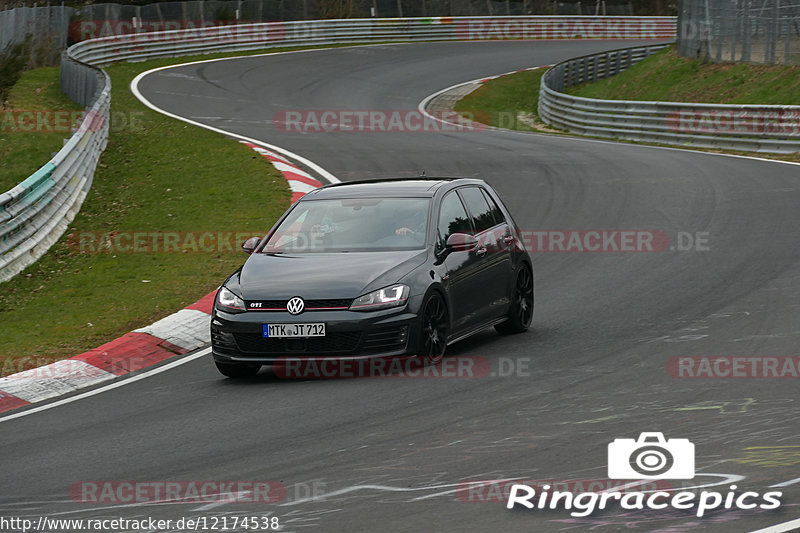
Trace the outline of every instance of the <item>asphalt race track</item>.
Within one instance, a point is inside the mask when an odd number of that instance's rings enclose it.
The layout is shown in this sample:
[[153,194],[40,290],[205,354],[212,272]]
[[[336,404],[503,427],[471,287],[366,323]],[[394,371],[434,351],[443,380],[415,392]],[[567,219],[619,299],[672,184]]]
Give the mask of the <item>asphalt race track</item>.
[[[358,47],[247,58],[191,65],[157,72],[144,78],[138,88],[154,105],[192,120],[284,147],[313,161],[343,180],[426,174],[482,176],[500,192],[522,228],[529,230],[652,230],[669,235],[671,249],[650,253],[536,252],[536,311],[532,332],[503,338],[491,330],[451,347],[450,356],[489,360],[492,374],[480,378],[283,380],[264,370],[255,381],[222,379],[207,356],[143,380],[52,409],[0,423],[2,459],[0,515],[72,518],[117,517],[279,516],[284,531],[696,531],[747,532],[800,518],[800,416],[797,378],[680,379],[667,373],[667,361],[676,356],[798,356],[800,333],[800,166],[661,148],[509,132],[287,132],[273,126],[273,115],[284,110],[415,110],[424,97],[456,83],[628,45],[624,41],[448,43]],[[689,438],[696,446],[697,477],[686,485],[713,484],[724,495],[732,481],[741,489],[765,493],[771,485],[784,484],[782,506],[776,511],[719,510],[701,518],[677,511],[626,511],[616,507],[579,519],[562,510],[506,510],[504,499],[457,491],[460,482],[478,480],[606,480],[606,447],[614,438],[636,438],[641,431],[662,431],[667,438]],[[70,486],[88,480],[275,480],[286,486],[287,496],[281,503],[177,504],[80,503],[70,497]]]

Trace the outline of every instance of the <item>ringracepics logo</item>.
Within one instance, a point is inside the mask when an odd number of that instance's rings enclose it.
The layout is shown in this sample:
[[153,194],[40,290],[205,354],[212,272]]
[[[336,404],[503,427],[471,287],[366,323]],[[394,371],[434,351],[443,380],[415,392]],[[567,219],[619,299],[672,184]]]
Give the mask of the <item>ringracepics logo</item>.
[[694,460],[695,452],[694,445],[686,439],[672,439],[665,441],[662,433],[642,433],[638,440],[632,439],[617,439],[608,445],[608,478],[613,479],[629,479],[633,478],[650,479],[691,479],[695,477]]
[[[682,479],[693,479],[695,475],[695,445],[686,439],[665,439],[662,432],[641,433],[638,439],[623,438],[615,440],[607,446],[608,478],[619,480],[617,485],[597,492],[583,492],[576,494],[571,491],[558,490],[558,486],[547,485],[514,484],[509,492],[506,507],[513,510],[517,504],[527,509],[550,510],[562,509],[569,511],[571,517],[585,517],[616,502],[624,510],[662,510],[670,507],[674,509],[693,512],[698,517],[703,517],[707,512],[733,509],[744,510],[774,510],[781,505],[782,491],[772,491],[762,494],[752,491],[739,491],[737,485],[730,485],[726,494],[709,490],[680,490],[660,488],[646,491],[647,480]],[[638,479],[643,481],[631,483],[630,479]],[[639,490],[629,490],[635,487]]]

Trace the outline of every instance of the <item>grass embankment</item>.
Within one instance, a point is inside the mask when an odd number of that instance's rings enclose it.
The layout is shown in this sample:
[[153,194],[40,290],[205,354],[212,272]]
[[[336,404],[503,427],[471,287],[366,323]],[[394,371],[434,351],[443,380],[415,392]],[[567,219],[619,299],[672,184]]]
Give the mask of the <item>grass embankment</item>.
[[63,140],[70,137],[70,118],[79,113],[82,108],[61,93],[59,86],[59,69],[55,67],[26,71],[10,90],[5,107],[0,108],[0,183],[0,193],[9,190],[34,172],[52,157],[63,145]]
[[655,101],[742,104],[800,105],[800,66],[771,66],[748,64],[708,64],[679,56],[672,48],[668,48],[635,65],[622,73],[600,81],[570,88],[566,92],[573,95],[591,98]]
[[[66,235],[43,258],[0,288],[0,375],[58,358],[76,355],[176,311],[210,292],[245,259],[231,236],[232,251],[218,250],[215,243],[195,244],[188,233],[198,236],[203,232],[263,233],[290,203],[290,193],[281,175],[263,158],[245,146],[216,134],[163,116],[143,106],[129,91],[129,83],[136,74],[159,65],[175,63],[175,58],[113,66],[107,69],[113,83],[111,137],[96,173],[91,191]],[[55,146],[44,147],[46,136],[37,132],[1,144],[4,179],[14,185],[50,158],[50,152],[61,147],[62,134]],[[90,245],[80,246],[81,236],[108,233],[127,236],[118,243],[123,246],[134,244],[127,238],[134,232],[177,236],[182,252],[123,252],[114,245],[107,252],[93,253]],[[58,69],[44,69],[27,73],[14,89],[13,105],[64,108],[66,104],[57,93]],[[17,171],[5,162],[13,144]],[[147,250],[153,240],[145,240],[143,249]],[[97,238],[85,242],[98,245]],[[35,98],[28,102],[21,95]]]
[[[747,64],[705,64],[699,61],[682,58],[670,47],[650,57],[618,75],[593,83],[569,88],[567,93],[588,98],[744,104],[767,104],[800,105],[800,66],[770,66]],[[539,83],[543,70],[523,71],[491,80],[456,104],[454,110],[493,126],[524,131],[534,130],[555,133],[566,133],[559,130],[550,129],[541,122],[537,114]],[[746,155],[800,162],[800,154],[785,155],[714,150],[705,151]]]
[[537,112],[540,80],[547,68],[543,67],[539,69],[522,71],[517,73],[500,77],[486,82],[480,87],[457,102],[454,109],[458,113],[495,127],[528,131],[532,131],[539,128],[539,122]]

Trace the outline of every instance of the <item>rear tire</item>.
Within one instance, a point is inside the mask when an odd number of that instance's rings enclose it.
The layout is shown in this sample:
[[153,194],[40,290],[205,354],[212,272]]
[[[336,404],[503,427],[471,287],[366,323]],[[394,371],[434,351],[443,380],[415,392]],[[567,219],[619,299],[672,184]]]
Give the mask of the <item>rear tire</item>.
[[531,325],[534,309],[534,285],[533,276],[530,268],[526,264],[522,264],[519,269],[515,285],[512,302],[509,308],[507,320],[495,326],[497,332],[503,334],[508,334],[521,333],[527,330]]
[[222,363],[214,361],[219,372],[225,376],[232,378],[238,379],[252,377],[256,375],[260,369],[260,366],[253,366],[244,364],[230,363]]

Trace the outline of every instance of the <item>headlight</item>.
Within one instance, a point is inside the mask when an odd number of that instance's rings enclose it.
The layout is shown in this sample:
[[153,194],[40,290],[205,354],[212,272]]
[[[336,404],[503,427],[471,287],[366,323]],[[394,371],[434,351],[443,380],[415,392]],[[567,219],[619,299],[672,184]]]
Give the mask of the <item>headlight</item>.
[[392,286],[377,290],[359,297],[355,299],[350,307],[350,310],[359,311],[369,311],[402,306],[407,302],[409,291],[409,287],[402,284],[398,284]]
[[240,312],[245,311],[244,301],[224,286],[219,289],[217,296],[217,307],[225,311],[232,312]]

